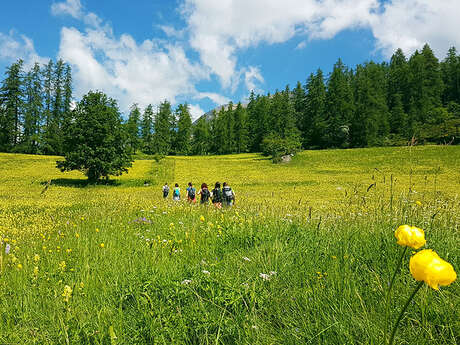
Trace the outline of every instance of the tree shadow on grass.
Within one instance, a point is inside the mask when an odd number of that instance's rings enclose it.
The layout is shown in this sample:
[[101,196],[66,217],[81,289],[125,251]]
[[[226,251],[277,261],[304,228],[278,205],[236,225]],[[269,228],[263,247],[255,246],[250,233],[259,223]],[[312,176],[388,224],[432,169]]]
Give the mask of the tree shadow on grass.
[[79,179],[61,178],[56,179],[52,179],[47,181],[42,181],[40,184],[46,187],[51,185],[58,186],[66,187],[83,188],[89,186],[116,186],[121,185],[120,181],[116,180],[101,180],[96,182],[88,181],[88,179]]

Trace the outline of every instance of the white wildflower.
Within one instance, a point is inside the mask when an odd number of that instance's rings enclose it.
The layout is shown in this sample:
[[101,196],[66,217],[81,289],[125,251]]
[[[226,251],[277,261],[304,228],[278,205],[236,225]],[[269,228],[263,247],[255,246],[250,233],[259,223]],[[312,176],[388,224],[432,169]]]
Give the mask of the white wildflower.
[[266,281],[269,281],[271,277],[269,274],[261,273],[260,272],[259,277]]
[[208,275],[210,275],[210,272],[206,270],[202,270],[202,273]]
[[249,261],[250,263],[251,259],[247,257],[243,257],[243,260],[248,261]]
[[271,271],[269,272],[270,276],[276,275],[278,273],[275,271]]
[[182,285],[187,285],[191,283],[192,281],[193,280],[186,279],[182,281],[181,284]]

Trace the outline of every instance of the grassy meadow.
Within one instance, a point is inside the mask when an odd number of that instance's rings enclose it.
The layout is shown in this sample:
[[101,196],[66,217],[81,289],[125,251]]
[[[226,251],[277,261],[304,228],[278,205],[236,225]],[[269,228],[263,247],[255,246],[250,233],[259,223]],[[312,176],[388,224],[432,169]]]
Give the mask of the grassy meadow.
[[[382,344],[385,324],[385,293],[402,249],[396,242],[393,231],[401,224],[411,224],[424,229],[427,240],[426,248],[431,248],[460,271],[460,146],[417,146],[412,147],[311,151],[300,152],[289,164],[276,165],[258,154],[198,157],[167,157],[158,163],[145,157],[135,161],[129,173],[112,179],[106,184],[88,185],[80,172],[62,173],[55,168],[56,157],[7,154],[0,154],[0,344]],[[460,344],[460,285],[458,280],[437,292],[425,285],[412,302],[396,336],[396,344]],[[179,183],[183,194],[188,180],[198,186],[203,182],[228,181],[236,193],[236,206],[222,210],[162,198],[161,185]],[[409,249],[395,283],[390,308],[390,321],[393,325],[401,306],[416,285],[408,270]]]

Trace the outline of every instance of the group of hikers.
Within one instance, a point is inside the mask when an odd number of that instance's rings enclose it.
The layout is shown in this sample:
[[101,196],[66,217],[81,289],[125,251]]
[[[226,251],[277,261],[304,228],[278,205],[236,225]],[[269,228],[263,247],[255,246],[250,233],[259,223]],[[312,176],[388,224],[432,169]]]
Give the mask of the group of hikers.
[[[193,185],[190,181],[186,190],[186,194],[187,200],[191,203],[196,203],[197,199],[197,196],[200,196],[200,204],[208,204],[210,199],[213,205],[217,208],[221,208],[223,206],[233,206],[235,202],[235,195],[231,187],[225,182],[223,183],[222,188],[220,182],[216,182],[213,190],[210,192],[206,183],[202,183],[199,191],[197,192]],[[178,183],[176,183],[173,189],[172,198],[173,200],[177,201],[181,200],[181,192]],[[166,198],[169,196],[170,188],[166,182],[162,189],[163,193],[163,197]]]

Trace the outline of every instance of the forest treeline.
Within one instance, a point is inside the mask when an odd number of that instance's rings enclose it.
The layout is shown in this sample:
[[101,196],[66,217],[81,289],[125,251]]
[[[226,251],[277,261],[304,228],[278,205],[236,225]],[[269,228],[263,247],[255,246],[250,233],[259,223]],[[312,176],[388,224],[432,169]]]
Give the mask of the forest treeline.
[[[326,77],[320,68],[310,75],[304,83],[298,82],[294,89],[289,88],[264,95],[251,93],[247,104],[229,104],[211,112],[192,123],[188,104],[179,104],[174,110],[168,101],[141,109],[134,103],[124,124],[131,152],[144,152],[150,154],[224,154],[262,151],[273,156],[294,152],[300,149],[342,148],[393,145],[403,145],[413,138],[422,143],[458,143],[460,120],[460,56],[454,46],[449,50],[446,57],[440,62],[427,43],[420,51],[415,51],[408,59],[399,48],[389,62],[377,63],[370,61],[350,69],[339,59]],[[63,154],[62,135],[72,118],[71,68],[61,60],[41,66],[36,64],[28,71],[24,71],[23,62],[19,60],[7,68],[0,90],[0,151],[46,154]]]

